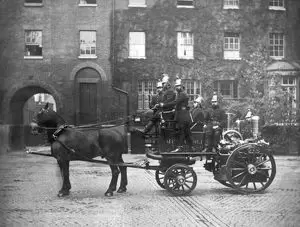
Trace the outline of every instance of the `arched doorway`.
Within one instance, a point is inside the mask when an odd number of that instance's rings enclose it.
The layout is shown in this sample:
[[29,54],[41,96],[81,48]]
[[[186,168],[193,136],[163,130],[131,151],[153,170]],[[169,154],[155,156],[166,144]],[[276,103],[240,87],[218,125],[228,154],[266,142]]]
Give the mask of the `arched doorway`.
[[[8,106],[9,106],[8,111],[10,115],[9,120],[10,125],[9,136],[9,147],[13,150],[23,149],[28,144],[30,137],[30,129],[28,123],[29,119],[26,123],[26,114],[34,114],[32,113],[27,113],[26,111],[28,100],[30,100],[34,95],[39,94],[48,94],[52,95],[48,89],[41,87],[37,85],[29,85],[29,86],[21,88],[12,93]],[[57,95],[53,95],[55,96],[51,96],[55,101],[56,105],[58,100]],[[37,139],[37,143],[41,143],[40,139]],[[42,106],[42,102],[41,104],[40,108]],[[30,145],[35,145],[31,143]]]
[[100,75],[95,69],[88,67],[80,69],[76,74],[75,81],[76,93],[77,95],[76,100],[77,105],[76,110],[77,114],[76,115],[76,123],[80,125],[87,124],[96,123],[101,112],[100,107],[101,106],[99,101],[101,97],[100,93],[101,85]]

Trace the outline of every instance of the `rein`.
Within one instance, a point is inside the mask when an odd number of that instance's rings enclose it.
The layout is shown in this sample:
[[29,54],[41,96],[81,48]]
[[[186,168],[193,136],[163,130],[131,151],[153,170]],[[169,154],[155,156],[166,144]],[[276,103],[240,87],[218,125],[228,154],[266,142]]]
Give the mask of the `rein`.
[[[122,122],[118,124],[105,127],[102,126],[105,124],[116,122],[120,120],[121,119],[114,119],[116,120],[111,120],[97,123],[93,124],[79,125],[80,126],[69,125],[71,128],[76,129],[89,129],[100,128],[98,129],[105,128],[109,128],[121,126],[129,123],[130,121],[131,120],[127,120]],[[39,126],[39,125],[36,127],[41,129],[48,130],[54,130],[59,128],[57,127],[47,127]],[[132,116],[133,115],[130,115],[126,117],[124,118],[128,118]],[[35,119],[31,120],[36,123],[36,121]],[[65,125],[67,124],[62,124]]]

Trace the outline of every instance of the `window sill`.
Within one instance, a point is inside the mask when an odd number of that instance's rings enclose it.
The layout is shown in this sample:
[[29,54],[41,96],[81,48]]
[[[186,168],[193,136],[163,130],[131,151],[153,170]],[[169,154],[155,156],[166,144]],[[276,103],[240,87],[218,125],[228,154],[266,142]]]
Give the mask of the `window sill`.
[[78,56],[78,59],[97,59],[97,56],[95,55],[82,55]]
[[43,59],[43,56],[24,56],[24,59]]
[[187,6],[183,5],[177,5],[177,8],[194,8],[194,6],[190,6],[186,5]]
[[78,4],[78,6],[83,7],[97,7],[97,4]]
[[24,3],[24,6],[27,7],[42,7],[43,5],[43,3]]
[[128,7],[136,8],[140,7],[141,8],[145,8],[148,6],[146,5],[128,5]]
[[146,59],[146,57],[136,57],[128,56],[128,59]]
[[224,58],[224,60],[241,60],[240,56],[239,58]]
[[223,6],[223,9],[239,9],[239,6]]
[[285,58],[282,56],[271,56],[269,57],[275,60],[283,60]]
[[269,6],[269,10],[281,11],[285,11],[286,9],[284,7],[274,6]]
[[178,57],[178,59],[183,60],[194,60],[194,57]]

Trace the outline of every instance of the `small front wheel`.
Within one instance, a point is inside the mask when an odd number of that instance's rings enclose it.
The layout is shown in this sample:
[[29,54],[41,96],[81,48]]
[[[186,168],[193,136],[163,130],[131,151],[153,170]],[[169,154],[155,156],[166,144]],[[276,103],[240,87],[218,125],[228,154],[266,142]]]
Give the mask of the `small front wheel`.
[[197,182],[197,176],[193,169],[193,168],[183,164],[174,164],[166,171],[164,179],[164,185],[167,190],[174,195],[179,196],[183,196],[187,195],[193,191],[196,186]]

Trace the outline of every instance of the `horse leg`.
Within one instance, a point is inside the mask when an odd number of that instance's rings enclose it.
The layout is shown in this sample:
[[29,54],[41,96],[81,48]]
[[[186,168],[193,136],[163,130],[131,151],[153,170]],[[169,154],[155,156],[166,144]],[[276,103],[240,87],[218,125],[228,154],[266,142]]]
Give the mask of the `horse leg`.
[[[119,167],[121,174],[121,181],[120,186],[117,192],[119,193],[123,193],[126,192],[127,188],[126,187],[128,183],[127,178],[127,167],[125,166],[119,166]],[[122,158],[121,156],[120,163],[124,163],[124,162]]]
[[110,184],[108,189],[105,193],[105,196],[113,196],[113,191],[117,190],[116,189],[116,185],[117,185],[118,178],[120,171],[117,166],[111,165],[110,165],[112,176]]
[[61,189],[60,190],[58,194],[59,197],[63,197],[64,196],[69,195],[69,191],[71,188],[71,186],[69,178],[69,161],[60,161],[62,160],[58,161],[58,162],[61,172],[63,180],[63,184]]

